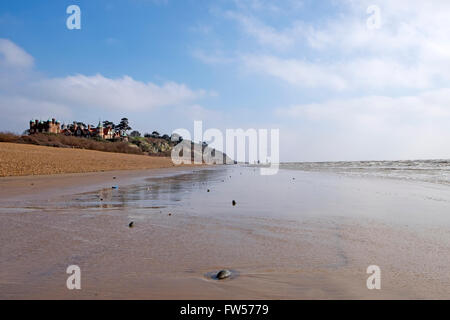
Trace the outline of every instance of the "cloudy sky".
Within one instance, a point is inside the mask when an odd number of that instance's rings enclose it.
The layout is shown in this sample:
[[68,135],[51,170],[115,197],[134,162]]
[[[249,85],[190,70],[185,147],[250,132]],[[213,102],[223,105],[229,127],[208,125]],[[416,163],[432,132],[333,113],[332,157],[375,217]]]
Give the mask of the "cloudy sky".
[[[193,120],[203,120],[204,128],[256,128],[280,128],[281,161],[361,160],[450,158],[450,0],[380,0],[271,0],[57,0],[49,1],[3,0],[0,7],[0,131],[24,131],[30,119],[56,118],[63,122],[80,121],[97,124],[100,119],[116,121],[125,116],[130,119],[132,127],[142,132],[160,131],[169,133],[178,128],[193,129]],[[66,8],[73,4],[79,5],[82,13],[80,30],[68,30]],[[373,7],[379,8],[379,24],[375,23]]]

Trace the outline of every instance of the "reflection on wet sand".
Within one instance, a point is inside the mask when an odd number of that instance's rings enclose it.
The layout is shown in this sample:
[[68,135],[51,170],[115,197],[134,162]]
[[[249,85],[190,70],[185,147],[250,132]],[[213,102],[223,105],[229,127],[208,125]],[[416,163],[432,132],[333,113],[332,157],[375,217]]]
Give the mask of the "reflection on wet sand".
[[[0,298],[123,298],[178,299],[289,298],[430,298],[449,297],[450,219],[447,214],[450,201],[433,201],[430,194],[446,197],[448,187],[414,183],[343,177],[337,175],[283,170],[276,176],[260,176],[257,168],[241,167],[217,167],[164,173],[152,172],[131,182],[118,175],[110,184],[91,192],[38,197],[31,200],[3,199],[0,204],[0,238],[2,246],[0,279]],[[383,289],[372,291],[366,288],[366,267],[373,264],[380,265],[383,275]],[[67,265],[79,265],[82,271],[82,291],[68,291],[65,286]],[[231,270],[234,276],[222,282],[213,280],[210,275],[224,269]]]
[[185,173],[169,176],[145,179],[141,184],[122,187],[117,189],[109,188],[104,188],[97,192],[92,192],[78,195],[74,198],[69,196],[59,203],[54,201],[53,206],[57,208],[82,208],[87,209],[104,208],[108,209],[113,208],[119,208],[124,209],[129,208],[152,209],[158,209],[167,207],[181,201],[185,198],[185,194],[206,189],[206,185],[216,183],[224,177],[225,170],[205,170],[195,170]]

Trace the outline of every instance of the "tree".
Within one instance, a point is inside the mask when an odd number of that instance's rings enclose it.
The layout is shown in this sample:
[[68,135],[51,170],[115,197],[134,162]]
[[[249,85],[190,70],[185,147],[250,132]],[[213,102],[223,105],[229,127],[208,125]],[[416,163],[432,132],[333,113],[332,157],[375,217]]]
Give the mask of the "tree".
[[104,121],[103,122],[103,127],[111,127],[113,129],[116,127],[114,123],[110,121],[106,120]]
[[120,123],[119,124],[116,128],[117,129],[120,131],[124,131],[125,132],[129,130],[133,130],[132,129],[129,125],[129,120],[126,118],[122,118]]
[[159,132],[155,131],[154,132],[153,130],[152,135],[154,138],[159,138],[160,136]]
[[182,142],[183,141],[183,137],[178,134],[174,133],[175,134],[172,134],[170,138],[173,143],[175,143],[175,145]]
[[130,137],[141,137],[141,136],[140,132],[135,130],[136,131],[132,131],[130,134]]

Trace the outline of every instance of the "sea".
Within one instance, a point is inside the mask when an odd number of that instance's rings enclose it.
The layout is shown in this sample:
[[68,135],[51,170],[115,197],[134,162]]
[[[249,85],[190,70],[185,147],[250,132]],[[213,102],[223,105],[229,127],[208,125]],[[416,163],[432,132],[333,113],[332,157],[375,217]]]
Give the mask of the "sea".
[[281,169],[296,170],[314,172],[328,172],[340,174],[348,176],[371,177],[390,178],[395,179],[419,181],[450,185],[450,160],[441,159],[439,160],[414,160],[392,161],[366,161],[332,162],[293,162],[280,164]]

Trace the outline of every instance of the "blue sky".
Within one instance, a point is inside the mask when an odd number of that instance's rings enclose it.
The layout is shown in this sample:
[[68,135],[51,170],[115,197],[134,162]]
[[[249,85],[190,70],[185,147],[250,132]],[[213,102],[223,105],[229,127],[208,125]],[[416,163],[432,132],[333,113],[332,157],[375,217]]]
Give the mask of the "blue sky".
[[[63,121],[78,120],[95,124],[101,119],[117,121],[124,115],[130,119],[132,127],[144,132],[156,130],[169,133],[176,128],[192,129],[194,120],[203,120],[205,128],[280,128],[281,160],[288,161],[450,158],[450,73],[450,47],[449,22],[450,4],[445,0],[421,1],[286,0],[277,1],[259,0],[117,0],[55,1],[4,0],[0,4],[0,108],[4,116],[0,118],[0,130],[22,132],[31,118],[47,119],[54,116]],[[68,30],[66,8],[74,3],[81,8],[82,30]],[[380,9],[380,28],[368,28],[367,20],[372,16],[366,11],[371,4]]]

